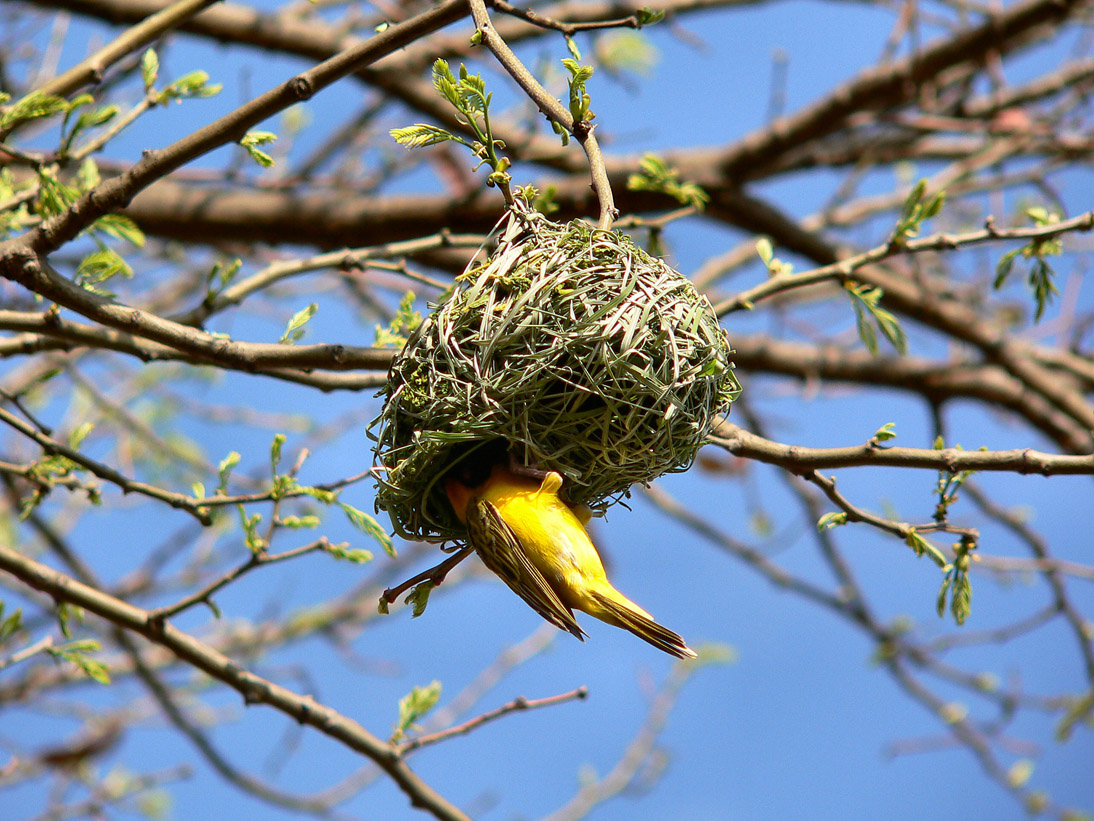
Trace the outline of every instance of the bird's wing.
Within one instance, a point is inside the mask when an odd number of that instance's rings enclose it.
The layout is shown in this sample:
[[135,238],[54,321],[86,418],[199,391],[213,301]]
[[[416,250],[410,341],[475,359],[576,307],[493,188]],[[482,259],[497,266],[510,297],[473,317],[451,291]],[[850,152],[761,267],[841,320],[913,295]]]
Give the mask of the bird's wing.
[[470,543],[477,551],[484,564],[547,621],[583,640],[584,633],[574,618],[572,610],[561,601],[539,569],[532,563],[522,542],[491,502],[478,496],[467,506],[467,524]]

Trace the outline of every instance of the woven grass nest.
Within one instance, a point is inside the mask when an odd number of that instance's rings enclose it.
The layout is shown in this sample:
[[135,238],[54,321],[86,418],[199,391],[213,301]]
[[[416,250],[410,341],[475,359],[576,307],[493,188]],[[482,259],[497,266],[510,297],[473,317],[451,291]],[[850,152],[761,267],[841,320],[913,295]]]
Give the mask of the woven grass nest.
[[536,214],[513,213],[499,246],[487,262],[464,273],[459,286],[417,328],[390,367],[382,414],[372,423],[380,478],[376,508],[387,510],[400,537],[437,542],[460,538],[465,534],[444,493],[444,475],[476,449],[506,443],[522,463],[562,473],[567,500],[601,511],[624,496],[632,485],[688,468],[715,420],[741,392],[730,358],[732,351],[708,300],[682,275],[642,250],[623,234],[595,229],[578,220],[562,226]]

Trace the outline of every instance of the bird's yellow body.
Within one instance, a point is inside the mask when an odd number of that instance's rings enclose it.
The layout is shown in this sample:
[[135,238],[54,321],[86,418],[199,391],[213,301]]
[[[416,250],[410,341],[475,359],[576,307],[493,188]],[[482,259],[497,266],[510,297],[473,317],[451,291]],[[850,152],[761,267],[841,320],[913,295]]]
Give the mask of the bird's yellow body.
[[577,513],[558,496],[563,480],[559,473],[547,473],[541,481],[521,476],[503,466],[495,465],[483,483],[473,485],[465,478],[449,478],[445,488],[458,518],[467,524],[469,541],[487,566],[544,618],[581,639],[584,634],[572,614],[575,609],[627,630],[668,653],[683,658],[695,655],[680,636],[656,623],[648,613],[617,591],[607,579],[603,564]]

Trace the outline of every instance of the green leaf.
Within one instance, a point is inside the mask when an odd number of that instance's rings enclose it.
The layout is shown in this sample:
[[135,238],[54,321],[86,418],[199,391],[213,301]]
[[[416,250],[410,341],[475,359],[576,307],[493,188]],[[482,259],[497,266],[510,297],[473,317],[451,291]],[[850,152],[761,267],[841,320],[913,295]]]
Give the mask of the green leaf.
[[128,278],[132,277],[133,273],[132,269],[119,254],[112,249],[102,246],[98,251],[93,252],[82,259],[77,268],[76,273],[78,280],[82,283],[98,284],[106,281],[120,274]]
[[292,529],[315,529],[320,523],[319,516],[311,515],[297,516],[293,515],[283,517],[278,520],[278,525]]
[[[1044,257],[1062,254],[1062,243],[1059,235],[1049,235],[1044,237],[1033,239],[1026,245],[1008,252],[1001,257],[997,265],[993,288],[997,290],[1003,286],[1013,270],[1015,261],[1019,255],[1032,261],[1028,277],[1028,284],[1033,294],[1036,306],[1035,311],[1035,322],[1041,319],[1047,306],[1058,293],[1055,283],[1055,272]],[[1026,212],[1038,227],[1048,227],[1059,222],[1061,216],[1042,207],[1029,208]]]
[[1094,688],[1078,698],[1072,699],[1058,725],[1055,732],[1057,740],[1062,742],[1069,740],[1075,726],[1079,723],[1084,721],[1088,723],[1094,718]]
[[933,217],[940,213],[945,204],[947,195],[945,191],[940,191],[933,196],[923,208],[923,220],[928,219]]
[[73,664],[83,671],[88,677],[103,684],[109,684],[110,680],[108,669],[105,664],[87,655],[87,653],[101,650],[100,642],[92,639],[83,639],[69,642],[63,645],[45,649],[55,658],[64,660]]
[[337,559],[349,561],[356,564],[361,564],[369,562],[373,559],[373,555],[370,551],[363,549],[349,549],[343,544],[331,545],[327,547],[327,552]]
[[569,109],[575,124],[593,119],[593,115],[589,108],[591,99],[586,90],[586,83],[592,76],[595,70],[592,66],[585,66],[572,59],[565,58],[561,61],[572,77],[568,80],[569,90]]
[[337,494],[329,490],[307,486],[299,486],[298,489],[303,494],[315,499],[325,505],[330,505],[337,501]]
[[146,92],[150,91],[155,82],[158,77],[160,64],[157,53],[153,48],[148,48],[142,56],[141,61],[141,71],[142,79]]
[[82,609],[64,602],[57,603],[56,612],[59,628],[64,637],[71,639],[72,637],[69,621],[74,618],[78,621],[83,621],[83,613]]
[[876,355],[879,353],[879,348],[876,333],[873,326],[868,320],[867,315],[859,302],[853,302],[853,306],[856,318],[856,324],[859,336],[864,345],[871,354]]
[[395,315],[386,330],[377,324],[374,347],[389,347],[402,348],[408,340],[410,335],[422,323],[422,316],[420,312],[413,309],[415,295],[413,291],[407,291],[401,300]]
[[940,618],[944,615],[948,590],[952,582],[952,574],[948,573],[944,578],[937,597],[936,606],[937,613]]
[[173,101],[180,101],[185,98],[206,98],[214,96],[222,90],[222,84],[209,84],[209,75],[203,71],[196,71],[186,75],[163,89],[159,94],[158,101],[161,105]]
[[277,140],[277,135],[271,132],[256,131],[247,133],[240,139],[239,143],[256,163],[265,168],[272,167],[275,163],[274,159],[267,153],[261,150],[258,146],[272,143]]
[[43,217],[51,217],[59,215],[70,207],[79,197],[78,190],[63,183],[57,178],[55,168],[44,167],[39,169],[38,175],[39,191],[35,209]]
[[1058,292],[1054,282],[1055,272],[1043,258],[1037,258],[1034,262],[1029,275],[1029,284],[1033,292],[1036,304],[1034,321],[1040,321],[1047,305]]
[[100,218],[93,223],[92,228],[120,239],[126,240],[138,248],[144,247],[146,239],[144,234],[133,220],[121,214],[109,214]]
[[756,240],[755,247],[758,255],[766,266],[770,268],[771,263],[774,258],[773,246],[769,237],[763,236]]
[[1050,212],[1045,208],[1041,206],[1026,208],[1026,214],[1039,226],[1046,226],[1052,221]]
[[656,10],[649,7],[642,7],[635,12],[638,21],[639,27],[647,25],[651,25],[661,21],[665,18],[665,12],[662,10]]
[[846,524],[848,520],[848,516],[846,512],[829,512],[820,517],[817,523],[817,529],[819,533],[829,529]]
[[1007,773],[1007,782],[1009,786],[1015,789],[1019,789],[1025,786],[1028,782],[1034,771],[1034,762],[1029,759],[1018,759],[1010,768]]
[[460,98],[456,79],[445,60],[439,58],[434,62],[432,73],[434,86],[450,104],[460,109]]
[[407,730],[413,727],[416,721],[433,709],[439,700],[441,693],[441,683],[435,679],[431,684],[425,687],[414,687],[411,692],[402,698],[399,703],[399,714],[392,739],[395,740],[404,736]]
[[876,431],[872,438],[879,442],[895,439],[897,435],[894,422],[888,422]]
[[[101,183],[101,175],[97,165],[93,158],[87,157],[82,162],[77,172],[78,186],[78,190],[83,193],[87,193],[96,187]],[[131,221],[119,215],[106,215],[93,223],[93,227],[98,225],[98,223],[112,216]],[[142,235],[142,245],[143,243],[143,233]]]
[[928,551],[930,546],[924,538],[913,528],[909,528],[905,540],[906,544],[913,549],[917,556],[922,556]]
[[1012,271],[1014,262],[1019,253],[1023,250],[1019,248],[1011,251],[1003,255],[1000,259],[996,269],[996,275],[993,284],[993,289],[998,290],[1001,288]]
[[691,206],[701,212],[709,201],[709,197],[701,187],[691,182],[680,182],[678,171],[669,167],[664,160],[652,154],[645,154],[639,163],[639,173],[630,175],[627,181],[627,190],[640,191],[650,191],[667,195],[675,199],[681,204]]
[[404,603],[412,605],[412,618],[416,618],[422,615],[426,609],[431,591],[436,586],[434,582],[428,580],[415,586],[405,599]]
[[938,192],[924,202],[928,182],[922,178],[913,188],[906,199],[902,207],[901,213],[891,238],[894,243],[899,243],[907,238],[918,234],[923,222],[939,213],[945,204],[946,195],[944,191]]
[[232,451],[219,463],[218,470],[219,480],[218,489],[218,493],[222,495],[227,495],[227,484],[231,473],[234,467],[238,465],[241,459],[241,455],[237,451]]
[[293,344],[301,338],[304,334],[304,327],[309,320],[315,315],[318,309],[317,303],[312,303],[294,314],[288,324],[285,331],[279,340],[279,344]]
[[926,191],[927,183],[926,179],[920,179],[910,192],[903,205],[900,217],[901,221],[906,221],[913,218]]
[[617,30],[602,34],[595,41],[596,63],[612,75],[618,75],[629,72],[642,76],[648,76],[660,60],[660,52],[650,41],[646,34],[636,30]]
[[490,99],[485,90],[485,82],[480,75],[471,75],[467,70],[465,65],[461,63],[458,90],[461,110],[469,114],[473,112],[478,113],[486,112]]
[[88,422],[84,422],[79,425],[70,432],[68,436],[68,447],[74,450],[78,450],[83,441],[91,432],[95,427],[94,423]]
[[227,264],[219,261],[214,264],[207,275],[207,287],[211,293],[219,293],[227,287],[241,268],[242,264],[241,258],[237,258]]
[[551,120],[550,124],[555,133],[560,136],[562,145],[564,147],[568,146],[570,137],[570,133],[555,120]]
[[955,621],[959,626],[964,623],[971,611],[971,583],[967,573],[955,573],[951,598],[951,613]]
[[78,95],[68,102],[68,106],[64,113],[62,121],[62,131],[66,130],[73,114],[81,108],[89,105],[94,102],[94,97],[89,93],[86,92]]
[[270,451],[270,458],[272,470],[272,475],[276,478],[278,475],[278,466],[282,458],[282,449],[286,439],[285,434],[277,433],[273,438]]
[[4,603],[0,600],[0,644],[2,644],[12,636],[21,630],[23,626],[21,608],[17,609],[5,618],[3,617]]
[[457,141],[466,145],[465,141],[445,129],[426,124],[417,124],[401,128],[394,128],[389,131],[390,135],[400,144],[410,148],[426,147],[448,141]]
[[394,558],[396,554],[392,540],[388,534],[373,517],[347,503],[339,502],[339,505],[351,523],[359,530],[365,533],[380,543],[387,553]]
[[48,117],[70,110],[70,103],[62,97],[46,95],[36,91],[27,95],[9,107],[0,117],[0,129],[5,131],[21,122]]
[[62,154],[68,153],[75,139],[84,131],[104,125],[117,116],[120,110],[117,105],[109,105],[80,114],[72,128],[63,139],[60,150]]
[[874,355],[879,354],[878,340],[875,325],[899,354],[905,354],[907,350],[906,338],[898,319],[890,312],[879,305],[884,292],[879,288],[872,288],[864,284],[848,282],[844,286],[850,296],[856,317],[856,323],[859,335],[865,347]]
[[255,513],[248,516],[244,507],[241,503],[237,507],[241,524],[245,534],[245,543],[248,548],[254,555],[263,552],[267,546],[265,540],[258,534],[257,529],[262,520],[262,513]]

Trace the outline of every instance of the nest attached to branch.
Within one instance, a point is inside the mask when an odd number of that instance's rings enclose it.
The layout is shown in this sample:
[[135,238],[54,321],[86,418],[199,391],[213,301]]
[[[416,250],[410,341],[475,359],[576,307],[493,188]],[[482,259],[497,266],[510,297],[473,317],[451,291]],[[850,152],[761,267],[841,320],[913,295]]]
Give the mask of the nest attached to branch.
[[579,220],[562,226],[535,214],[514,213],[498,248],[486,263],[463,274],[463,284],[439,304],[412,335],[389,369],[383,412],[372,424],[381,471],[376,508],[388,510],[396,534],[409,539],[445,541],[465,535],[443,491],[445,474],[476,449],[505,442],[523,463],[564,475],[567,501],[602,511],[626,494],[630,486],[688,468],[715,420],[741,392],[733,372],[732,351],[708,300],[683,276],[636,246],[626,235],[592,228]]

